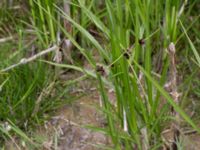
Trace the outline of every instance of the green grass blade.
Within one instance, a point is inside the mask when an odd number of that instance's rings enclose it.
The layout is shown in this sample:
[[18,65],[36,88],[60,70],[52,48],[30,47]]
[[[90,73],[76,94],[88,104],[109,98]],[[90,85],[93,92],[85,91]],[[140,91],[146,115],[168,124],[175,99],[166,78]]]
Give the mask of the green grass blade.
[[157,89],[166,99],[169,104],[175,109],[175,111],[179,113],[181,117],[183,117],[185,120],[187,122],[197,131],[200,133],[200,130],[198,126],[197,128],[197,126],[185,112],[178,106],[167,92],[152,78],[138,63],[134,61],[135,65],[143,72],[146,77]]
[[186,30],[181,21],[180,19],[179,21],[181,26],[186,36],[188,41],[189,41],[190,46],[193,52],[197,62],[198,62],[199,66],[200,64],[200,56],[198,52],[197,51],[197,50],[189,37]]

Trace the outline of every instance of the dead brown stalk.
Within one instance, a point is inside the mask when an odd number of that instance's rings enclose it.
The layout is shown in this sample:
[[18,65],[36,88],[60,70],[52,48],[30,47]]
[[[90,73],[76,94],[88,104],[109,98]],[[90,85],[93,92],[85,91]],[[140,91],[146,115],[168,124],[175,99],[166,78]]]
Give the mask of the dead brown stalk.
[[[180,93],[178,93],[177,84],[177,73],[175,57],[176,57],[175,53],[176,51],[174,43],[170,43],[169,47],[168,48],[168,52],[170,61],[169,72],[169,81],[165,86],[167,90],[170,94],[176,104],[179,105],[180,101]],[[168,145],[169,149],[176,150],[177,148],[177,143],[179,139],[180,131],[180,117],[178,113],[178,112],[175,111],[173,107],[171,107],[171,113],[174,118],[175,118],[173,122],[171,124],[171,128],[170,130],[172,137],[170,145]]]

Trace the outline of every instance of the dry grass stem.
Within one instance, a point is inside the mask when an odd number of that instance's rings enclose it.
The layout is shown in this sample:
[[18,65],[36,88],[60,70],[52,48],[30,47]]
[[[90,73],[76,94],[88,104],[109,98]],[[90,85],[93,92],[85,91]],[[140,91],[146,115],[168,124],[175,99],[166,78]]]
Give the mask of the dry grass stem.
[[[169,74],[169,82],[165,85],[167,85],[167,89],[170,94],[174,100],[174,101],[178,106],[180,102],[179,96],[180,98],[180,93],[178,93],[177,86],[177,73],[175,57],[176,57],[175,53],[176,51],[174,43],[170,43],[170,44],[168,48],[169,57],[170,61]],[[180,117],[178,113],[178,112],[175,111],[173,107],[171,109],[172,116],[176,119],[172,122],[171,126],[172,138],[172,142],[170,146],[170,149],[174,149],[173,150],[177,149],[177,145],[176,143],[178,142],[180,131]]]
[[23,58],[17,63],[10,66],[6,68],[1,70],[0,72],[5,72],[15,68],[21,65],[23,65],[33,61],[42,56],[54,51],[58,49],[58,46],[54,45],[53,47],[49,48],[38,53],[31,57],[27,58]]

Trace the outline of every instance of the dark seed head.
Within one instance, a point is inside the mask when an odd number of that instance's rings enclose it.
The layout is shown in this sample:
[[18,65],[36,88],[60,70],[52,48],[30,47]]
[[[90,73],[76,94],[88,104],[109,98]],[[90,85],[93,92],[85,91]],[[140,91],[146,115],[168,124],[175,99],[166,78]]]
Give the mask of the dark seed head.
[[145,40],[144,39],[140,39],[139,42],[139,44],[143,46],[145,44]]
[[162,26],[164,25],[164,21],[162,19],[160,22],[161,27]]
[[107,59],[104,59],[105,64],[108,65],[108,63]]
[[139,64],[140,65],[141,65],[142,67],[143,63],[140,59]]
[[125,52],[124,55],[125,58],[128,59],[130,58],[128,52]]
[[103,66],[99,65],[97,65],[96,70],[99,74],[104,75],[105,75],[105,68],[104,70]]
[[61,47],[60,46],[59,50],[61,53],[63,51]]

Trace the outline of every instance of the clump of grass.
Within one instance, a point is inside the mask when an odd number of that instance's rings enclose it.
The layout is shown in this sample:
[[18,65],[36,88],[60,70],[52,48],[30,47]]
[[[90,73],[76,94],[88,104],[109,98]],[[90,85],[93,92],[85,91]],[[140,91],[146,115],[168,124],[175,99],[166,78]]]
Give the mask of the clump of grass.
[[[49,16],[56,18],[56,14],[53,6],[55,2],[54,0],[47,0],[43,1],[39,0],[29,0],[29,2],[31,10],[32,19],[33,26],[35,29],[39,39],[42,45],[43,43],[44,47],[46,47],[51,43],[56,43],[56,27],[52,20],[53,19]],[[44,12],[44,8],[48,13],[50,15],[48,15]]]
[[[181,6],[186,4],[179,1],[167,1],[165,2],[149,1],[142,2],[137,0],[124,2],[120,0],[114,1],[105,1],[104,20],[100,19],[100,17],[86,7],[82,1],[78,1],[81,9],[96,26],[103,35],[106,40],[105,46],[103,47],[92,37],[88,31],[78,24],[67,15],[60,10],[64,17],[70,21],[82,34],[86,38],[96,47],[102,60],[106,60],[108,67],[100,67],[104,70],[108,69],[108,76],[114,88],[116,96],[116,108],[111,104],[107,95],[105,82],[103,82],[104,77],[97,71],[97,78],[99,82],[99,88],[104,103],[104,107],[108,122],[108,133],[111,137],[115,146],[115,149],[120,149],[123,147],[127,149],[136,148],[140,149],[145,148],[155,148],[162,143],[161,136],[164,124],[170,120],[169,109],[170,104],[175,111],[181,115],[194,129],[199,130],[197,127],[184,111],[176,104],[169,94],[164,88],[164,84],[167,83],[168,78],[169,56],[165,50],[171,42],[176,42],[179,31],[178,21],[182,13]],[[159,62],[161,66],[159,72],[154,72],[156,66],[153,62],[152,57],[153,53],[156,53],[155,49],[161,49],[160,52],[161,61]],[[98,67],[95,61],[93,61],[91,57],[87,55],[86,51],[82,51],[91,63],[94,68]],[[163,96],[169,105],[165,105],[162,110],[159,105],[164,101]],[[74,42],[75,46],[81,50],[83,50],[78,44]],[[154,74],[160,73],[158,79]],[[65,33],[68,38],[71,38],[69,34]],[[153,39],[157,39],[156,43]]]
[[[45,113],[50,112],[59,107],[62,104],[67,102],[65,101],[61,101],[62,95],[69,91],[66,89],[62,92],[56,93],[52,95],[52,90],[54,90],[55,86],[61,86],[55,82],[57,77],[52,70],[48,66],[43,63],[39,61],[30,63],[25,65],[18,66],[14,68],[8,70],[4,70],[5,68],[14,64],[23,58],[26,58],[35,54],[35,50],[28,50],[33,44],[37,44],[33,38],[31,41],[26,40],[34,36],[27,33],[21,22],[20,24],[18,19],[17,22],[11,31],[3,36],[12,36],[9,42],[5,41],[1,43],[1,48],[2,52],[0,56],[1,60],[0,67],[0,106],[0,114],[1,112],[0,121],[0,143],[7,140],[7,138],[11,139],[14,142],[19,142],[12,138],[15,135],[30,144],[36,146],[34,142],[38,143],[37,139],[33,142],[31,138],[27,138],[26,133],[31,132],[32,127],[35,127],[41,124],[46,120],[48,115],[45,116]],[[50,43],[45,43],[47,45],[37,46],[40,48],[45,47]],[[5,27],[7,22],[1,20]],[[71,99],[70,95],[67,99],[68,103]],[[21,18],[26,23],[28,19]],[[52,39],[48,39],[48,42],[52,41]],[[35,29],[39,28],[36,24]],[[13,14],[10,12],[10,17]],[[5,17],[7,20],[11,19]],[[8,126],[10,129],[6,130]],[[53,40],[53,44],[55,41]]]
[[[180,21],[181,17],[189,15],[190,9],[184,15],[184,11],[188,1],[174,0],[159,1],[155,0],[150,1],[146,0],[142,1],[138,0],[130,1],[117,0],[113,1],[109,0],[97,2],[95,1],[69,1],[70,15],[61,8],[55,5],[56,1],[29,0],[31,11],[33,27],[41,44],[46,48],[49,44],[59,42],[56,38],[56,34],[61,31],[83,55],[91,66],[92,70],[88,70],[79,65],[71,64],[73,65],[58,64],[47,61],[42,61],[52,65],[73,69],[79,71],[87,76],[97,79],[99,91],[103,102],[103,106],[102,110],[107,118],[108,125],[104,131],[111,137],[114,149],[158,149],[166,143],[161,139],[164,128],[167,128],[169,123],[176,118],[170,115],[171,108],[196,130],[199,131],[199,129],[190,118],[173,98],[168,91],[165,90],[164,85],[172,78],[168,71],[170,66],[170,56],[166,50],[171,42],[175,43],[178,51],[179,43],[184,34],[195,57],[193,60],[199,68],[200,62],[199,54],[188,34],[182,22]],[[49,103],[41,102],[41,98],[44,91],[49,91],[52,85],[46,77],[49,70],[43,70],[45,65],[41,62],[38,62],[15,69],[8,74],[4,74],[0,77],[2,92],[0,107],[2,121],[8,118],[12,122],[23,128],[24,122],[33,118],[39,123],[39,116],[57,104],[50,101]],[[116,98],[115,104],[112,104],[109,98],[107,89],[113,88]],[[61,20],[56,18],[61,18],[71,24],[72,32],[69,32],[63,24]],[[97,62],[93,56],[93,52],[87,49],[94,49],[98,51],[99,62]],[[99,37],[92,36],[90,32],[90,28],[94,28]],[[187,78],[190,82],[196,73]],[[180,147],[180,141],[177,141],[176,147]],[[192,1],[191,7],[193,7],[196,1]],[[21,41],[18,48],[22,49]],[[99,2],[103,10],[99,9]],[[21,38],[23,34],[19,32]],[[181,30],[185,33],[181,34]],[[186,93],[183,97],[187,97]]]
[[[31,118],[31,114],[33,110],[33,108],[35,104],[35,99],[37,99],[37,94],[44,85],[45,81],[45,75],[41,65],[38,64],[38,67],[37,72],[33,71],[32,69],[36,67],[37,69],[37,65],[31,69],[30,66],[24,66],[15,70],[14,70],[8,74],[1,75],[0,80],[2,84],[2,82],[4,83],[1,88],[1,101],[0,105],[1,109],[1,119],[2,123],[4,123],[9,120],[11,120],[15,125],[16,123],[18,127],[26,129],[27,127],[27,123],[32,122]],[[43,75],[43,77],[42,77],[38,75]]]

